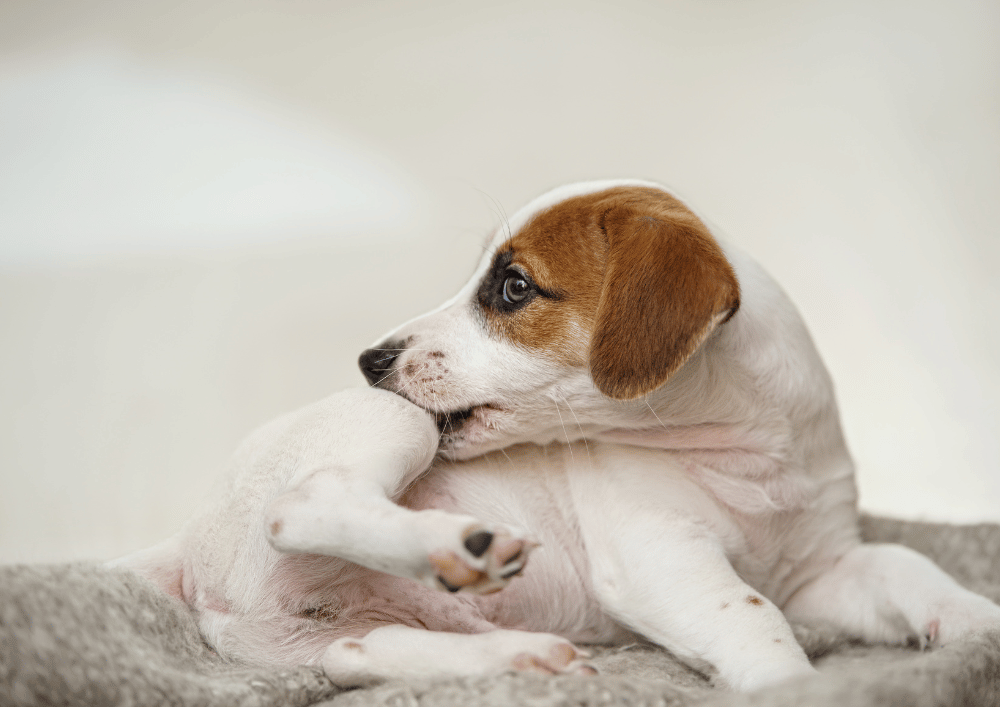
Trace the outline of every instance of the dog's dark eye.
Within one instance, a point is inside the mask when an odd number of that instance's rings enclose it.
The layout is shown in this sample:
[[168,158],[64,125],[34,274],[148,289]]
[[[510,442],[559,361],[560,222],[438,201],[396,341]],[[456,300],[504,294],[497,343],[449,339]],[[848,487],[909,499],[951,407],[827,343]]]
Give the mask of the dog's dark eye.
[[481,282],[476,296],[480,307],[485,311],[503,315],[514,313],[531,304],[538,297],[553,299],[561,299],[561,294],[543,289],[535,282],[530,274],[522,270],[521,266],[512,263],[514,256],[512,251],[508,250],[497,253],[490,269]]
[[524,278],[517,276],[511,276],[506,279],[503,286],[503,299],[510,304],[515,304],[524,300],[530,292],[530,285]]

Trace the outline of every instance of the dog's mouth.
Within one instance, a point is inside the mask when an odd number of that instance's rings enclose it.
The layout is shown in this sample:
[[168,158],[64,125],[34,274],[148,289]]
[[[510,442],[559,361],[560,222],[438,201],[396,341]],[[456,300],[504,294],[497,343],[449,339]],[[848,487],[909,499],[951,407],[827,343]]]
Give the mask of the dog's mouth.
[[470,408],[444,413],[434,413],[435,419],[439,433],[453,432],[457,431],[461,428],[465,421],[471,417],[475,409],[475,406]]
[[450,436],[460,431],[467,422],[474,419],[488,425],[488,419],[491,413],[499,412],[503,409],[489,403],[476,405],[466,408],[448,412],[432,412],[439,431],[444,436]]

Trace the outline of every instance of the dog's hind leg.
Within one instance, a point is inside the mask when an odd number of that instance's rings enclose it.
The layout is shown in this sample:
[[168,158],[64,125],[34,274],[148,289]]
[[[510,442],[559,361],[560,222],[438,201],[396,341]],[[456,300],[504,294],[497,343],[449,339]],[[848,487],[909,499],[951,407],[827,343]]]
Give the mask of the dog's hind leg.
[[946,644],[976,630],[1000,630],[1000,606],[962,587],[928,558],[906,547],[892,544],[862,544],[847,552],[834,566],[794,594],[782,609],[790,620],[827,622],[863,639],[874,642],[900,643],[915,642],[921,646]]
[[476,518],[435,509],[414,511],[393,502],[430,465],[437,449],[438,432],[430,415],[397,396],[382,390],[346,390],[299,413],[299,423],[289,426],[284,438],[267,444],[295,450],[286,456],[295,468],[263,513],[264,535],[274,548],[285,553],[311,553],[339,557],[378,571],[419,581],[430,587],[453,591],[464,590],[481,594],[499,590],[523,568],[533,544],[510,529],[479,522]]
[[363,638],[340,638],[329,646],[321,661],[323,669],[333,682],[345,687],[371,685],[390,679],[419,679],[490,675],[516,670],[549,674],[571,673],[592,674],[597,672],[584,661],[585,655],[565,639],[551,634],[499,629],[477,634],[463,634],[423,630],[400,625],[378,627]]
[[481,594],[499,590],[523,569],[533,545],[503,528],[483,525],[476,518],[435,509],[415,511],[399,506],[388,498],[383,490],[367,482],[357,482],[335,468],[317,470],[292,489],[275,499],[265,513],[265,531],[272,546],[285,553],[311,553],[339,557],[371,569],[419,581],[429,587],[454,591],[461,589]]

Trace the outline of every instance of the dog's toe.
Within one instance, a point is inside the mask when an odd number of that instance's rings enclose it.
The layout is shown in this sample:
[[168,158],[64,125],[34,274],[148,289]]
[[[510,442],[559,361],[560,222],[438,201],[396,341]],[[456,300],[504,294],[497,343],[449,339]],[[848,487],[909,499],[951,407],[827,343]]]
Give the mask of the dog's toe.
[[563,640],[558,640],[544,655],[528,652],[518,653],[511,662],[511,667],[520,672],[530,672],[548,675],[565,674],[588,675],[596,675],[597,671],[593,666],[583,661],[589,655],[578,649],[572,644]]
[[478,525],[467,528],[462,535],[462,550],[437,549],[428,555],[439,588],[452,592],[463,590],[475,594],[488,594],[501,590],[515,577],[524,571],[529,554],[538,544],[524,538],[514,536],[511,532],[504,529],[487,529]]

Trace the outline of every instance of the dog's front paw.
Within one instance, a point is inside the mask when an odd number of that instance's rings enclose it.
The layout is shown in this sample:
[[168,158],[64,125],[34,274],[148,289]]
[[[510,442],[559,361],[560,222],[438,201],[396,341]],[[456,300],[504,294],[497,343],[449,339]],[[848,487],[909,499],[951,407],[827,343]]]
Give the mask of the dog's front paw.
[[475,594],[489,594],[500,590],[524,570],[530,553],[538,544],[528,539],[517,537],[510,531],[499,529],[488,529],[479,525],[473,525],[462,532],[462,550],[458,552],[452,549],[442,548],[432,551],[429,556],[439,588],[452,592],[463,590]]

